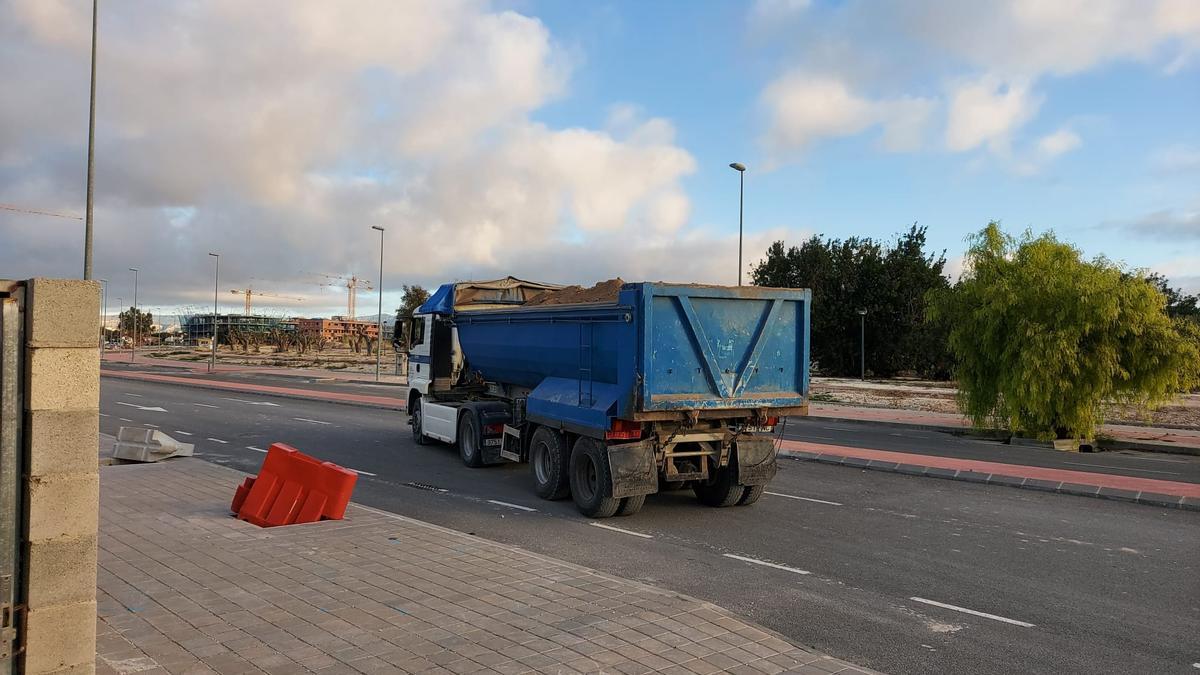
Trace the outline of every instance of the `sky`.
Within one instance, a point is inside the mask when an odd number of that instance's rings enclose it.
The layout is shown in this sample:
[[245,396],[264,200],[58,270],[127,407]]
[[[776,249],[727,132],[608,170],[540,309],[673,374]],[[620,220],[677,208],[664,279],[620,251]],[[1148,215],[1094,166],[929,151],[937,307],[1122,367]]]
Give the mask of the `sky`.
[[[109,308],[132,302],[132,267],[139,268],[139,303],[162,312],[211,308],[214,252],[221,254],[221,311],[241,311],[233,289],[250,288],[300,300],[263,296],[255,305],[275,314],[344,314],[346,290],[321,285],[332,274],[377,278],[381,225],[384,229],[384,311],[399,304],[399,286],[506,276],[585,285],[609,278],[735,284],[738,270],[738,178],[729,162],[745,163],[744,276],[773,240],[796,244],[814,234],[890,239],[915,222],[927,228],[931,252],[945,250],[950,274],[959,272],[967,237],[995,219],[1012,233],[1052,231],[1085,252],[1163,274],[1188,291],[1200,291],[1200,6],[1198,0],[909,0],[760,0],[756,2],[646,2],[325,0],[100,1],[94,215],[96,277],[108,279]],[[15,209],[83,216],[85,199],[91,3],[84,0],[0,0],[0,206],[0,278],[82,276],[83,222]],[[377,302],[374,292],[361,293],[358,314]]]

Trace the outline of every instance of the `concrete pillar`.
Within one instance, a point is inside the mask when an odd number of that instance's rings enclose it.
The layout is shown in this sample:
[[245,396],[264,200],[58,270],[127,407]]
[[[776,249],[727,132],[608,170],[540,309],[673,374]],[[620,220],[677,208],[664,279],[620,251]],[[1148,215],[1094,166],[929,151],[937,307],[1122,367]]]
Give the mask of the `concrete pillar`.
[[97,456],[98,439],[99,355],[97,344],[100,289],[99,282],[37,278],[28,282],[26,300],[25,421],[27,492],[24,591],[27,608],[24,624],[24,669],[26,673],[89,673],[95,670],[96,579],[99,480]]

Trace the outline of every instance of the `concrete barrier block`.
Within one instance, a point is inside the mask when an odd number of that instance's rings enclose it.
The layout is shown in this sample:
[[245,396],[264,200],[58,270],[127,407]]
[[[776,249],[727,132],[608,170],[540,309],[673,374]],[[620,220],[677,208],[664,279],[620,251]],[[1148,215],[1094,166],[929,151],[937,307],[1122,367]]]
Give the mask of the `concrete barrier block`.
[[26,615],[25,648],[25,672],[29,674],[45,675],[73,667],[84,667],[96,659],[96,601],[83,602],[29,610]]
[[194,445],[178,441],[158,430],[136,427],[121,427],[118,432],[117,441],[114,446],[112,456],[117,459],[142,462],[154,462],[174,457],[185,457],[193,455]]
[[98,466],[95,472],[88,474],[74,474],[30,477],[28,484],[29,505],[28,509],[29,537],[30,542],[65,537],[78,537],[95,534],[98,528],[99,490]]
[[29,394],[26,404],[28,410],[98,410],[99,400],[99,352],[97,348],[30,348],[26,366],[26,381]]
[[97,347],[99,336],[99,325],[101,286],[98,281],[39,278],[30,280],[28,287],[27,342],[34,347]]
[[92,534],[79,537],[34,541],[27,544],[26,551],[28,563],[27,594],[27,604],[30,609],[96,600],[97,536]]
[[29,474],[36,476],[70,473],[88,473],[95,470],[96,460],[95,453],[99,443],[98,414],[97,410],[34,410],[28,414],[26,420],[30,449],[30,459]]

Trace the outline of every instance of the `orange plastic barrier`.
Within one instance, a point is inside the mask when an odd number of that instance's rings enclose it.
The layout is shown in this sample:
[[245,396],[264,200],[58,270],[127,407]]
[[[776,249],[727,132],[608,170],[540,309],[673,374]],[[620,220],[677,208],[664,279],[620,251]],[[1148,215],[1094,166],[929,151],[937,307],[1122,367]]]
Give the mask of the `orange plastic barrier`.
[[236,489],[231,509],[239,519],[264,527],[313,522],[323,519],[342,519],[358,476],[355,472],[308,456],[285,444],[275,443],[270,446],[265,460],[257,477],[248,478]]

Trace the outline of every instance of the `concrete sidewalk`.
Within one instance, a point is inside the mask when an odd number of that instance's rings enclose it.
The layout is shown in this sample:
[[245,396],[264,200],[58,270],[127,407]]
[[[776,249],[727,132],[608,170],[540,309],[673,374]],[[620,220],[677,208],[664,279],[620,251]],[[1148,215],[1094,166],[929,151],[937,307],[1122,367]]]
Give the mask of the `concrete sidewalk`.
[[860,673],[872,672],[796,646],[709,603],[392,514],[352,504],[346,520],[263,529],[230,517],[229,502],[242,473],[190,458],[158,464],[102,467],[98,602],[98,673],[382,673],[386,672],[505,673]]

